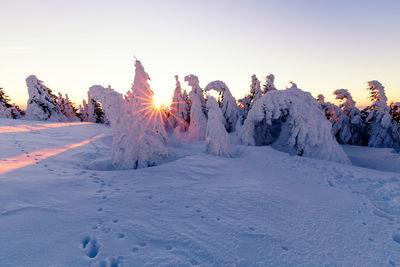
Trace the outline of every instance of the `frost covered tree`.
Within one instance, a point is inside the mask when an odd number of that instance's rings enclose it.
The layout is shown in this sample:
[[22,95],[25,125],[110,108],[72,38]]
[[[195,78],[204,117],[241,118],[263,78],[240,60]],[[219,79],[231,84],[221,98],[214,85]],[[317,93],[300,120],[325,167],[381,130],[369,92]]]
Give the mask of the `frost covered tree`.
[[243,123],[249,111],[252,107],[256,101],[262,97],[262,92],[260,84],[260,82],[256,76],[257,75],[252,75],[251,78],[250,93],[248,94],[243,98],[238,100],[239,106],[240,107],[239,122],[236,127],[239,128]]
[[26,118],[33,120],[42,120],[57,121],[61,122],[68,121],[66,117],[62,112],[60,107],[57,101],[57,97],[53,94],[51,89],[45,86],[42,81],[38,80],[33,74],[26,79],[26,82],[28,89],[29,98],[27,103]]
[[88,92],[88,101],[87,103],[85,99],[83,99],[82,107],[81,105],[80,108],[81,120],[85,122],[102,123],[107,123],[107,119],[105,115],[105,113],[100,102],[96,100],[91,96],[90,92]]
[[228,157],[232,155],[232,151],[230,142],[229,135],[226,130],[225,125],[226,120],[223,116],[218,104],[214,97],[209,96],[207,100],[208,118],[206,133],[206,149],[207,153],[218,156],[224,156]]
[[140,61],[136,60],[135,65],[136,68],[134,82],[128,98],[130,100],[124,99],[123,95],[111,89],[96,85],[91,87],[89,91],[93,98],[101,102],[104,110],[111,124],[113,136],[112,153],[112,163],[114,167],[118,169],[141,168],[157,165],[166,160],[169,154],[166,145],[166,141],[165,129],[160,129],[161,125],[158,122],[161,115],[159,110],[154,107],[153,102],[153,93],[147,81],[150,79],[148,75],[145,71]]
[[276,90],[264,95],[254,106],[250,111],[239,134],[241,141],[247,145],[267,145],[271,144],[276,149],[292,154],[309,157],[334,161],[344,163],[350,163],[349,159],[337,142],[331,132],[331,126],[324,116],[317,102],[310,94],[299,89],[293,83],[292,87],[285,90]]
[[364,121],[367,126],[368,142],[368,146],[375,147],[395,147],[399,146],[400,138],[398,134],[398,123],[394,120],[390,114],[390,108],[387,104],[387,99],[384,88],[380,82],[374,80],[369,82],[368,83],[368,89],[370,92],[370,98],[373,103],[362,111]]
[[400,102],[395,102],[390,104],[390,113],[393,119],[398,123],[400,123]]
[[320,103],[324,103],[325,101],[325,97],[321,94],[320,93],[317,97],[317,102]]
[[266,82],[263,88],[263,94],[265,94],[271,91],[277,90],[274,84],[275,77],[274,75],[270,73],[270,74],[266,76]]
[[181,132],[185,132],[188,128],[190,120],[190,105],[187,92],[182,90],[179,80],[177,75],[175,75],[176,82],[176,86],[170,107],[169,120],[172,128],[176,129]]
[[200,87],[198,77],[192,74],[185,76],[185,80],[193,89],[189,92],[189,100],[191,101],[190,118],[190,122],[189,127],[187,133],[187,141],[195,141],[204,140],[207,123],[205,100],[203,95],[203,91]]
[[9,118],[18,119],[22,117],[23,115],[23,111],[17,105],[13,104],[10,103],[10,100],[3,90],[4,89],[0,87],[0,118]]
[[59,91],[58,103],[61,109],[61,111],[66,117],[68,119],[66,120],[71,122],[77,120],[77,110],[74,106],[72,102],[71,102],[67,93],[64,98],[60,92]]
[[364,126],[361,118],[361,114],[359,109],[355,105],[356,103],[347,89],[339,89],[334,91],[335,98],[341,101],[339,106],[341,113],[337,107],[334,111],[334,114],[330,115],[332,116],[331,120],[333,124],[334,135],[335,135],[338,142],[344,144],[351,144],[362,145],[365,138],[364,135]]
[[224,123],[225,127],[228,132],[234,132],[238,120],[239,114],[239,109],[236,103],[236,99],[232,95],[227,85],[223,82],[218,80],[209,83],[204,90],[207,91],[214,90],[219,92],[219,96],[218,103],[223,115],[224,119]]

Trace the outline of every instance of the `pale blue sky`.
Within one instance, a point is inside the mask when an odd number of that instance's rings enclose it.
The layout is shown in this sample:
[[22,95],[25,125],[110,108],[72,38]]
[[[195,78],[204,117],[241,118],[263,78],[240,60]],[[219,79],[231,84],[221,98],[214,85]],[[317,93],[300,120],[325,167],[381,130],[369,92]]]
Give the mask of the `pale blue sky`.
[[373,79],[379,79],[387,89],[387,94],[390,100],[400,101],[400,1],[392,0],[370,1],[360,0],[336,1],[310,0],[294,1],[151,1],[37,0],[0,0],[0,84],[16,103],[24,105],[27,99],[25,78],[33,73],[55,92],[68,93],[74,102],[80,102],[90,86],[94,84],[109,85],[121,92],[126,92],[130,87],[134,77],[134,56],[141,60],[152,79],[151,85],[157,97],[169,102],[174,88],[174,75],[179,74],[184,88],[183,76],[190,73],[198,75],[202,86],[213,80],[219,79],[227,83],[235,97],[242,97],[249,89],[251,75],[256,74],[263,84],[267,73],[275,73],[277,86],[282,89],[287,86],[289,80],[296,82],[299,87],[315,95],[322,93],[333,102],[332,92],[336,89],[348,88],[360,106],[367,104],[366,82]]

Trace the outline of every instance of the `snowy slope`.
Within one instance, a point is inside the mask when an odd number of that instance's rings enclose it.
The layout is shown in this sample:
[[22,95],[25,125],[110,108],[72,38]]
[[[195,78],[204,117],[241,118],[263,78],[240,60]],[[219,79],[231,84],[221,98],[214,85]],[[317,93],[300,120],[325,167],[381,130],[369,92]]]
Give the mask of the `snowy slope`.
[[[168,266],[271,266],[318,265],[371,266],[400,265],[400,176],[398,172],[386,172],[284,154],[269,147],[248,147],[235,145],[236,158],[215,157],[204,153],[205,142],[197,142],[174,149],[179,159],[152,168],[120,171],[97,171],[86,168],[107,159],[111,152],[111,130],[105,126],[93,124],[53,124],[54,127],[45,127],[43,122],[21,121],[0,119],[0,166],[17,167],[11,172],[0,171],[0,264],[8,266]],[[17,168],[23,157],[33,158],[32,165]],[[23,132],[17,129],[32,129]]]

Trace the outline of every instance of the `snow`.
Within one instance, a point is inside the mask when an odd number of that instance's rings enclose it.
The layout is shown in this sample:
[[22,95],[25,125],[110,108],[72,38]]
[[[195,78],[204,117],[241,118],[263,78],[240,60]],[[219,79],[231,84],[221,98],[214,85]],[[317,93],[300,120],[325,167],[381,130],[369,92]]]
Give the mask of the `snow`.
[[[0,163],[19,156],[33,159],[35,163],[0,174],[0,263],[11,266],[178,266],[319,266],[323,265],[346,266],[395,266],[400,264],[400,179],[398,169],[387,172],[316,159],[294,156],[274,150],[271,146],[251,147],[233,144],[237,156],[231,159],[204,154],[205,141],[186,144],[174,149],[176,160],[146,169],[103,171],[90,170],[86,167],[111,156],[112,130],[104,125],[85,123],[55,124],[51,127],[34,128],[46,122],[0,119],[0,127],[16,130],[0,132]],[[361,150],[357,147],[343,146],[352,160],[358,155],[359,162],[377,159],[376,155],[389,155],[387,149]],[[63,148],[67,150],[46,157],[46,152]],[[400,166],[399,158],[393,157],[390,164]],[[375,165],[384,164],[386,160],[378,160]]]
[[207,98],[208,118],[206,133],[206,151],[212,155],[221,156],[231,156],[232,152],[231,149],[230,138],[227,131],[226,131],[224,123],[226,122],[224,118],[217,102],[214,97],[210,96]]
[[207,125],[207,120],[205,108],[205,100],[203,95],[203,91],[200,87],[198,77],[192,74],[185,76],[185,79],[192,88],[192,89],[189,93],[189,100],[191,101],[190,116],[190,122],[187,133],[186,138],[187,141],[191,142],[195,141],[204,140],[205,137],[205,133]]
[[52,90],[46,87],[36,76],[32,75],[26,78],[26,82],[28,89],[29,98],[27,104],[26,117],[27,119],[36,120],[61,121],[59,122],[67,121],[67,117],[61,112],[61,108],[57,102],[57,98],[52,92]]
[[214,90],[220,93],[219,105],[221,109],[223,115],[225,119],[225,127],[228,132],[235,132],[235,127],[237,123],[239,114],[239,110],[237,105],[236,100],[232,95],[228,87],[224,82],[218,80],[209,83],[205,88],[204,91]]
[[168,149],[166,146],[167,138],[163,121],[163,115],[162,110],[155,108],[153,104],[153,93],[147,82],[149,78],[140,62],[136,59],[135,66],[136,68],[134,82],[132,90],[128,92],[128,96],[124,99],[121,94],[110,88],[106,88],[98,85],[90,87],[89,92],[96,100],[101,102],[111,124],[113,134],[112,165],[115,169],[143,168],[159,164],[167,159],[169,155]]
[[324,116],[317,102],[310,94],[299,89],[294,84],[291,88],[284,90],[273,90],[266,94],[256,102],[250,111],[240,131],[239,135],[243,144],[250,145],[267,145],[272,144],[276,149],[293,154],[345,163],[351,163],[336,141],[331,132],[331,126]]

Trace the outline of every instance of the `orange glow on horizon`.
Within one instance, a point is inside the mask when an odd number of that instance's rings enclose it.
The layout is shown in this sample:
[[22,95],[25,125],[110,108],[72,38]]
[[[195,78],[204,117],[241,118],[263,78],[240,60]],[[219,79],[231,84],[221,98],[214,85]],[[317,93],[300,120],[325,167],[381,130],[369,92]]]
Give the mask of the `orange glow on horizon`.
[[90,138],[80,142],[67,145],[60,148],[53,148],[45,149],[34,151],[28,154],[23,154],[13,157],[0,159],[1,163],[0,168],[0,175],[7,173],[20,168],[28,166],[47,158],[59,154],[68,150],[86,145],[95,140],[104,136],[103,134]]
[[0,133],[22,132],[41,130],[53,128],[65,127],[77,125],[93,124],[94,123],[86,122],[76,122],[72,123],[54,123],[42,124],[26,125],[28,124],[13,126],[0,126]]

